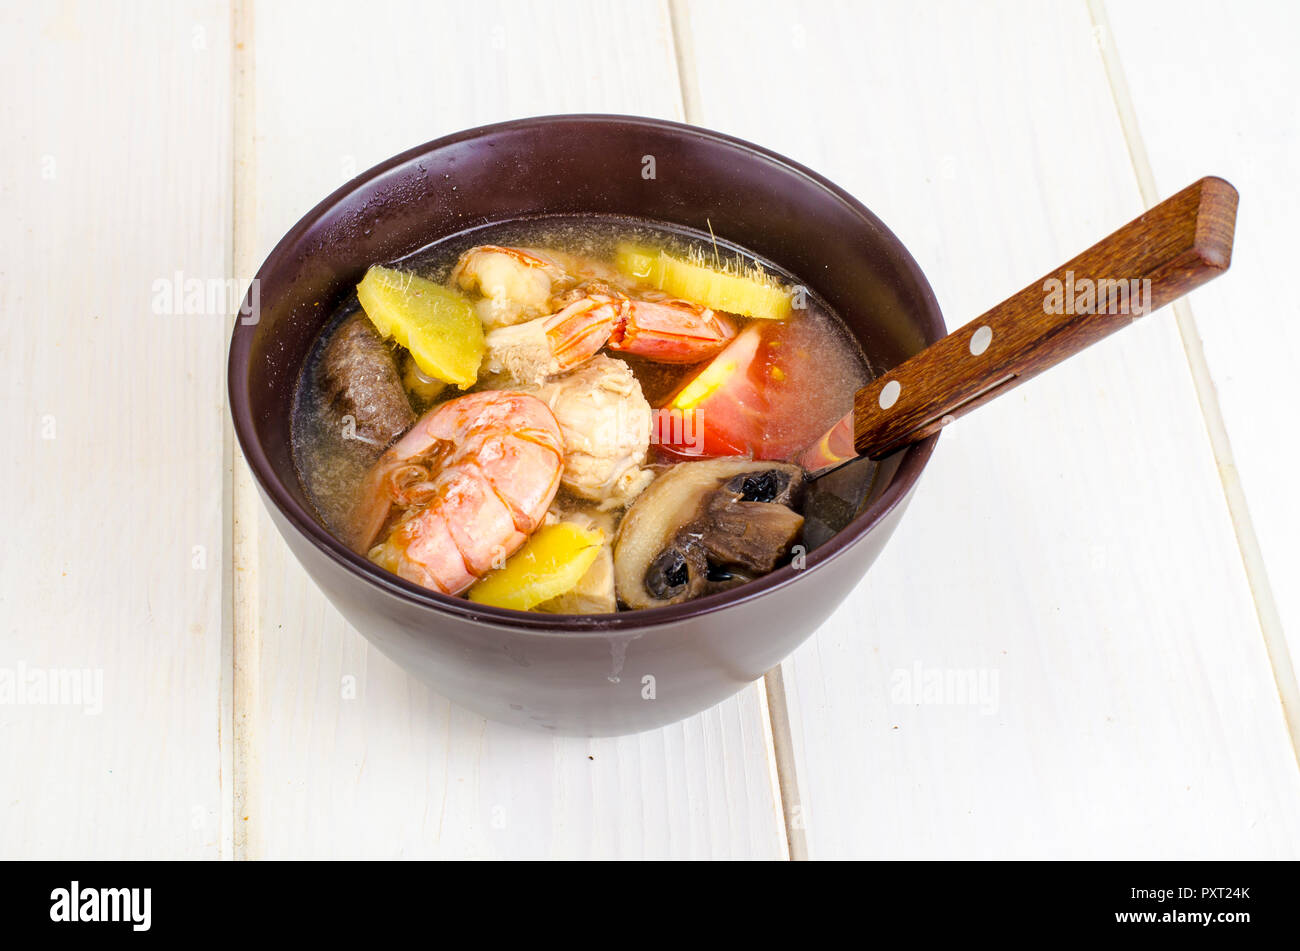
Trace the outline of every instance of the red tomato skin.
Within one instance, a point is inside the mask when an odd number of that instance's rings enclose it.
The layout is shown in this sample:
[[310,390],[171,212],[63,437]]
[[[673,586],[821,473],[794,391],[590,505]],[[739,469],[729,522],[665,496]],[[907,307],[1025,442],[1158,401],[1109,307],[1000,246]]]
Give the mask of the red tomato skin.
[[[666,400],[659,412],[694,413],[693,425],[663,427],[665,438],[657,442],[660,453],[675,460],[723,456],[745,456],[765,460],[788,460],[806,447],[784,434],[792,427],[779,425],[801,411],[797,394],[798,376],[814,369],[810,366],[791,367],[787,349],[783,351],[784,323],[756,321],[745,328],[731,344]],[[693,408],[677,408],[673,403],[690,384],[713,367],[725,365],[731,359],[738,364],[726,380]]]

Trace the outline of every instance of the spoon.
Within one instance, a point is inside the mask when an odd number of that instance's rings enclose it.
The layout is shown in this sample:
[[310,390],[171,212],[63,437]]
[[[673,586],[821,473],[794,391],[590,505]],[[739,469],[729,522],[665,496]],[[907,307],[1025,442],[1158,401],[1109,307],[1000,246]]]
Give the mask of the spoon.
[[854,409],[798,458],[811,477],[820,476],[859,456],[879,459],[933,434],[956,419],[1075,354],[1141,316],[1179,298],[1229,269],[1238,200],[1236,188],[1221,178],[1205,177],[1170,197],[1045,276],[856,391]]

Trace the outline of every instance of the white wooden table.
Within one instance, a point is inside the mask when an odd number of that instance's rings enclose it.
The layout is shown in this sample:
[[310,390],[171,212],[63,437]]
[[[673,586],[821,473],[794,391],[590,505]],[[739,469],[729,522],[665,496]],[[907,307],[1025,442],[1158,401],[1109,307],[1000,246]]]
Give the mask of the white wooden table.
[[[1300,14],[1294,4],[999,0],[987,3],[521,2],[101,2],[79,1],[0,10],[0,210],[4,452],[0,504],[5,530],[0,588],[0,857],[1300,857],[1300,692],[1300,509],[1297,500],[1300,316],[1290,291],[1300,156]],[[765,144],[830,176],[880,214],[918,259],[955,327],[1203,173],[1227,176],[1242,194],[1232,272],[948,430],[894,542],[841,610],[765,682],[695,718],[650,734],[596,741],[542,737],[483,721],[411,680],[348,626],[307,580],[269,524],[231,440],[224,402],[224,359],[233,304],[165,299],[175,283],[247,280],[281,233],[329,191],[390,154],[455,130],[511,117],[584,110],[684,119]],[[77,702],[39,703],[34,682],[90,671]],[[928,678],[970,673],[986,688],[974,703],[924,689]]]

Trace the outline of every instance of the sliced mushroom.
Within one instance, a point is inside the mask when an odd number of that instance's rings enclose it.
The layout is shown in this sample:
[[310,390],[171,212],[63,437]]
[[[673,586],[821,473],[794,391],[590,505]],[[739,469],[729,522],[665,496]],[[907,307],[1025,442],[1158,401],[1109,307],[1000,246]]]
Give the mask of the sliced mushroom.
[[[776,546],[783,531],[797,518],[796,533],[803,520],[782,503],[756,501],[760,497],[796,499],[803,475],[797,466],[780,463],[726,458],[682,463],[662,474],[642,493],[624,516],[614,548],[615,581],[618,599],[631,608],[646,608],[678,603],[711,591],[750,580],[753,564],[774,564],[787,553],[792,535],[770,556],[756,547],[762,542]],[[784,517],[763,510],[761,531],[747,530],[741,522],[756,513],[740,506],[752,504],[785,511]],[[727,536],[705,540],[705,534],[713,536],[715,528]],[[713,545],[722,555],[711,560],[708,553]]]
[[741,569],[756,575],[770,572],[788,551],[798,536],[803,524],[803,517],[784,504],[755,501],[736,501],[719,492],[711,498],[704,514],[692,524],[692,530],[697,534],[711,564],[726,569]]
[[760,471],[742,473],[727,480],[724,487],[738,495],[737,501],[780,504],[795,509],[801,501],[803,483],[802,471],[795,467],[764,466]]
[[655,601],[666,604],[688,600],[703,594],[709,586],[709,567],[703,550],[696,541],[679,532],[650,564],[643,576],[644,589]]

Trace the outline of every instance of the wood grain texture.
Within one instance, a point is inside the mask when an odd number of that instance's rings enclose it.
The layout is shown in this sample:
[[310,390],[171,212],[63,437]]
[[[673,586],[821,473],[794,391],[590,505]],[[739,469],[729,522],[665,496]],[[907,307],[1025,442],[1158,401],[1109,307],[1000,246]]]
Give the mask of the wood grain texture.
[[[947,429],[895,540],[848,602],[784,667],[802,802],[795,803],[813,856],[1295,857],[1300,851],[1300,782],[1181,341],[1172,322],[1147,319]],[[891,226],[922,264],[952,325],[961,324],[1143,209],[1085,5],[1022,3],[903,5],[881,3],[692,5],[690,15],[702,124],[764,143],[848,187]],[[1235,172],[1207,159],[1173,186],[1210,171]],[[1238,269],[1217,285],[1225,294]]]
[[1141,153],[1133,161],[1149,169],[1153,190],[1212,166],[1230,178],[1243,194],[1238,226],[1239,251],[1228,286],[1209,286],[1187,304],[1187,342],[1203,358],[1206,375],[1203,385],[1223,423],[1219,466],[1225,491],[1238,513],[1238,531],[1244,558],[1251,567],[1278,685],[1291,716],[1293,743],[1300,737],[1300,695],[1295,674],[1300,650],[1300,501],[1294,474],[1300,467],[1300,444],[1295,439],[1295,406],[1300,404],[1300,305],[1292,294],[1278,292],[1279,276],[1293,273],[1288,223],[1300,212],[1300,199],[1290,179],[1300,160],[1300,66],[1294,52],[1294,38],[1300,34],[1300,10],[1293,5],[1254,1],[1232,6],[1228,17],[1220,4],[1199,0],[1182,8],[1183,15],[1171,19],[1162,3],[1142,0],[1104,6],[1122,69]]
[[856,393],[853,410],[855,447],[860,454],[879,459],[924,438],[1145,315],[1160,308],[1225,272],[1229,266],[1238,195],[1229,182],[1207,177],[1188,186],[897,367],[889,369]]
[[[0,703],[0,857],[433,856],[783,856],[788,846],[776,796],[764,695],[757,689],[676,727],[615,741],[551,740],[487,724],[411,681],[342,621],[287,554],[236,463],[231,479],[243,510],[221,511],[226,309],[156,313],[154,281],[245,278],[283,231],[324,194],[379,159],[445,132],[511,116],[572,110],[625,111],[679,118],[684,94],[697,121],[771,146],[833,177],[885,218],[919,259],[954,327],[1142,208],[1085,4],[675,3],[676,24],[659,4],[368,4],[366,31],[349,5],[248,1],[238,37],[225,2],[155,0],[126,6],[82,2],[0,11],[0,115],[8,138],[0,160],[0,291],[8,446],[0,504],[10,537],[0,564],[0,674],[102,672],[102,713],[87,716],[81,704]],[[897,538],[846,606],[782,670],[793,752],[787,827],[815,856],[1298,856],[1300,783],[1224,492],[1245,491],[1274,595],[1282,648],[1300,657],[1300,508],[1294,500],[1297,306],[1273,290],[1288,267],[1298,142],[1297,11],[1279,4],[1195,2],[1176,18],[1157,0],[1126,0],[1109,11],[1147,156],[1165,191],[1213,170],[1244,193],[1233,272],[1190,299],[1235,459],[1217,467],[1176,329],[1148,320],[948,430]],[[223,628],[222,570],[227,558],[245,637],[236,681]],[[231,88],[245,109],[232,197]],[[240,515],[237,551],[223,551],[223,522]],[[974,704],[951,689],[970,672]],[[692,80],[679,92],[673,50]]]
[[0,679],[19,670],[101,676],[101,704],[47,704],[0,699],[0,856],[29,858],[216,857],[220,851],[219,663],[223,548],[221,459],[227,311],[223,301],[230,227],[228,17],[224,3],[158,1],[129,6],[84,2],[6,8],[0,16],[0,120],[6,132],[0,159],[0,311],[5,317],[3,415],[7,449],[0,477],[0,517],[7,530],[0,562]]
[[[256,562],[260,634],[254,645],[258,687],[239,709],[257,765],[243,801],[240,853],[248,857],[620,857],[785,856],[785,841],[761,693],[757,686],[696,718],[659,731],[611,740],[554,739],[493,724],[451,705],[379,654],[332,609],[299,568],[264,515]],[[345,4],[257,4],[255,8],[256,196],[260,258],[299,216],[346,179],[402,149],[459,129],[523,115],[571,111],[629,112],[680,118],[680,102],[666,12],[658,3],[389,3],[367,8],[374,30],[339,30],[352,15]],[[576,61],[557,53],[578,43],[577,34],[617,39],[586,46]]]

